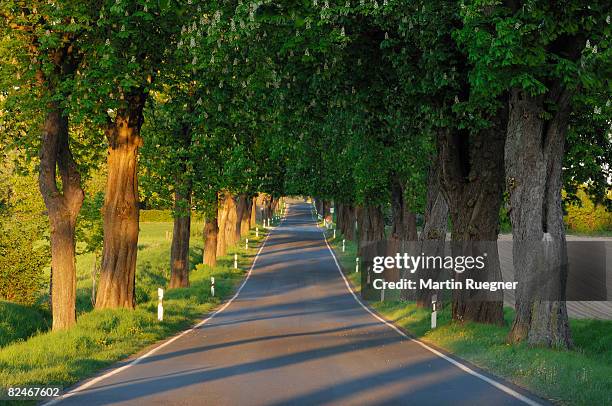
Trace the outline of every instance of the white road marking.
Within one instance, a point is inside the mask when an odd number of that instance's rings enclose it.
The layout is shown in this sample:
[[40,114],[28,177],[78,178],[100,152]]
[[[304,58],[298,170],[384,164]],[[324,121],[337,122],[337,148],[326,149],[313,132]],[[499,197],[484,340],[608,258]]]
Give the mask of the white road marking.
[[[211,315],[194,326],[184,331],[156,347],[122,367],[116,368],[102,375],[89,380],[59,397],[42,404],[42,406],[49,406],[54,405],[100,382],[137,364],[178,339],[200,327],[212,319],[228,307],[238,296],[250,277],[259,256],[272,232],[271,230],[264,240],[255,257],[244,280],[234,295],[222,306],[211,314]],[[284,217],[280,222],[284,221]]]
[[325,243],[333,258],[337,268],[341,275],[348,290],[359,305],[371,315],[379,321],[391,328],[401,336],[417,344],[436,355],[442,358],[464,371],[486,382],[509,395],[531,406],[542,406],[541,404],[523,395],[509,387],[497,381],[475,371],[467,366],[431,347],[417,339],[409,336],[396,326],[375,313],[366,305],[362,302],[360,298],[356,295],[344,274],[334,252],[330,246],[325,235],[325,229],[322,232]]

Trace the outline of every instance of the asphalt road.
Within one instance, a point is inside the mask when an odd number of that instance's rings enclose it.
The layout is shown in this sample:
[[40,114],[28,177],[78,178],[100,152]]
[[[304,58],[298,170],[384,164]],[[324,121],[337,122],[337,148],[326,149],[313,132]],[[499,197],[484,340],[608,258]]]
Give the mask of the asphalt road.
[[366,311],[349,292],[319,229],[314,224],[307,203],[292,203],[281,225],[273,230],[258,258],[249,279],[236,299],[207,323],[182,336],[136,364],[103,379],[98,378],[93,385],[74,393],[59,404],[87,405],[110,404],[141,405],[196,404],[219,405],[310,405],[316,404],[497,405],[525,404],[525,400],[542,401],[496,379],[505,388],[519,393],[518,398],[455,365],[413,341],[405,338]]

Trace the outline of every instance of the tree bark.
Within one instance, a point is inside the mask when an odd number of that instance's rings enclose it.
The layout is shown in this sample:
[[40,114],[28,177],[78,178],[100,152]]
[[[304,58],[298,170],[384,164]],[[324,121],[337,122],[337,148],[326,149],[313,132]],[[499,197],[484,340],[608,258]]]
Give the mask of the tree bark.
[[416,214],[410,211],[406,203],[404,194],[405,192],[404,185],[399,176],[395,175],[392,177],[391,190],[391,202],[393,222],[390,238],[391,240],[406,241],[416,241],[418,238],[416,222]]
[[265,201],[266,206],[265,215],[267,219],[271,219],[272,215],[273,205],[273,198],[270,196],[269,195]]
[[235,238],[236,242],[239,241],[241,237],[248,234],[248,223],[244,227],[243,231],[243,225],[245,222],[245,215],[248,211],[248,200],[246,195],[242,194],[236,197],[236,215]]
[[342,203],[338,202],[337,204],[336,202],[336,221],[335,226],[336,230],[339,230],[342,234],[343,227],[344,229],[343,216],[344,210],[344,206]]
[[[445,198],[440,189],[440,168],[439,163],[435,163],[429,170],[428,185],[424,223],[422,232],[419,238],[421,245],[421,251],[427,255],[436,256],[443,256],[444,252],[448,220],[448,206]],[[416,293],[416,306],[424,308],[431,306],[432,296],[435,292],[430,289],[419,289]],[[439,278],[440,269],[424,269],[419,272],[421,278],[428,279],[430,278],[435,280]]]
[[[469,278],[479,281],[502,281],[497,246],[499,227],[499,212],[502,200],[504,165],[503,155],[507,122],[507,109],[503,107],[493,119],[492,127],[474,134],[461,130],[454,132],[441,130],[438,136],[438,149],[441,156],[441,186],[449,206],[452,223],[452,248],[454,256],[470,255],[474,257],[487,254],[487,271],[479,273],[471,272]],[[503,291],[494,292],[455,290],[453,294],[452,316],[454,320],[499,324],[503,324]],[[455,280],[463,282],[468,276],[466,272],[454,275]]]
[[96,308],[135,308],[135,275],[139,226],[139,204],[137,174],[138,150],[142,143],[140,132],[143,120],[143,111],[146,95],[140,93],[126,96],[128,107],[119,111],[114,121],[106,128],[106,135],[109,143],[107,163],[108,173],[103,211],[104,221],[104,242],[101,272],[96,304]]
[[228,248],[236,245],[240,237],[240,233],[237,227],[239,225],[236,200],[232,195],[228,193],[228,197],[226,201],[227,216],[225,224],[226,229],[225,234],[225,244]]
[[[53,331],[70,327],[76,323],[76,273],[75,250],[75,232],[76,220],[84,199],[84,195],[81,185],[81,177],[69,146],[69,138],[68,119],[54,101],[50,105],[44,122],[40,154],[39,183],[39,188],[46,206],[50,223],[50,231],[52,282],[51,287],[52,326]],[[61,181],[61,192],[57,183],[57,174],[58,170]]]
[[343,226],[342,233],[345,238],[349,240],[355,240],[355,231],[356,211],[354,207],[350,205],[343,205],[343,222],[342,220]]
[[252,197],[249,221],[249,228],[252,228],[256,226],[257,208],[257,196],[253,196],[255,197]]
[[232,200],[231,195],[227,192],[223,192],[219,194],[218,207],[218,212],[217,216],[218,224],[218,229],[216,251],[216,257],[224,256],[227,251],[226,239],[227,226],[229,211],[229,200]]
[[361,255],[366,245],[372,242],[379,242],[385,239],[384,228],[384,219],[382,209],[378,206],[366,206],[364,207],[360,207],[356,210],[357,214],[358,227],[359,231],[358,241],[359,241],[358,249],[359,255]]
[[217,247],[219,228],[217,221],[217,217],[206,218],[206,222],[204,231],[205,241],[204,245],[203,262],[206,265],[212,266],[212,267],[216,266],[217,260]]
[[[510,342],[526,341],[530,345],[551,347],[570,348],[572,344],[565,299],[565,287],[567,276],[567,261],[566,242],[561,201],[562,171],[565,137],[569,119],[571,94],[559,85],[552,86],[547,95],[533,97],[518,89],[512,90],[510,104],[510,117],[505,155],[506,163],[506,180],[508,188],[513,237],[513,258],[518,286],[516,294],[516,315],[508,338]],[[550,104],[557,107],[549,120],[544,119],[544,113]],[[534,298],[535,288],[539,296]],[[537,280],[546,282],[541,284]]]
[[190,233],[191,217],[190,213],[191,199],[191,188],[187,180],[184,191],[179,187],[175,192],[175,210],[174,217],[173,238],[171,248],[171,274],[169,288],[189,287],[189,253]]

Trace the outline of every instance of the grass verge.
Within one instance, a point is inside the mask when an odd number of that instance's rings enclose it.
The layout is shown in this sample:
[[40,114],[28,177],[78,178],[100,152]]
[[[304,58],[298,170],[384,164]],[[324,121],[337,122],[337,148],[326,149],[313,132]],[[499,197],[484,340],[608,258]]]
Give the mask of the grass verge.
[[[165,231],[171,224],[140,225],[143,237],[138,244],[150,244],[139,251],[137,276],[140,289],[139,302],[135,310],[88,310],[87,298],[90,293],[87,286],[87,277],[81,272],[86,266],[79,267],[79,315],[76,326],[64,331],[40,333],[24,341],[13,342],[0,349],[0,382],[2,387],[17,386],[50,385],[67,387],[124,358],[147,346],[187,328],[220,304],[222,300],[230,296],[250,266],[266,234],[262,227],[257,238],[253,229],[249,236],[249,249],[245,248],[243,239],[238,246],[228,250],[228,255],[219,258],[216,268],[198,264],[190,273],[191,287],[167,290],[164,299],[164,322],[157,322],[157,287],[166,287],[170,242],[165,240]],[[191,248],[192,263],[201,263],[201,241],[194,241]],[[215,276],[215,298],[210,295],[210,276]],[[233,269],[234,254],[238,254],[238,269]],[[79,258],[86,263],[87,258]]]
[[[385,318],[392,321],[422,341],[443,349],[532,392],[555,403],[566,405],[597,405],[612,404],[612,321],[576,319],[570,320],[575,347],[569,351],[541,348],[531,348],[523,344],[511,345],[505,342],[515,311],[511,308],[504,309],[506,325],[501,327],[469,322],[460,323],[451,321],[450,307],[445,307],[438,315],[438,328],[430,330],[430,310],[415,307],[415,303],[395,301],[375,302],[370,300],[369,305]],[[342,253],[342,236],[338,235],[334,240],[330,229],[327,233],[329,243],[333,248],[345,274],[356,291],[360,290],[360,274],[354,272],[357,249],[355,242],[345,241],[346,250]]]

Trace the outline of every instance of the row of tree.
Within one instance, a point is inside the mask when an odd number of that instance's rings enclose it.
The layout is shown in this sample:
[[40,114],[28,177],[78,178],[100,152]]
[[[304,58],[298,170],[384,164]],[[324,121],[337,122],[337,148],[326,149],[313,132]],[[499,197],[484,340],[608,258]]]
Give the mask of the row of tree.
[[[563,214],[562,187],[571,195],[581,185],[586,185],[592,195],[605,203],[611,154],[610,127],[610,6],[607,2],[583,3],[452,1],[386,2],[369,1],[338,3],[324,1],[299,16],[308,22],[310,17],[319,22],[317,31],[297,31],[295,42],[304,46],[299,63],[291,64],[292,48],[284,68],[290,78],[286,109],[293,113],[282,115],[299,139],[287,177],[302,182],[291,186],[320,198],[320,211],[324,211],[326,199],[337,202],[339,226],[345,236],[354,237],[357,224],[359,244],[385,239],[384,207],[391,206],[392,220],[391,240],[419,240],[433,250],[442,250],[448,225],[454,247],[487,248],[491,270],[485,276],[490,280],[502,280],[496,245],[499,232],[500,210],[509,213],[514,243],[513,260],[520,285],[509,341],[568,348],[572,344],[565,301],[534,298],[531,284],[540,257],[547,256],[561,291],[565,285],[567,258]],[[453,319],[503,324],[503,299],[500,292],[487,300],[472,300],[464,295],[455,295],[452,305]],[[424,230],[417,235],[415,212],[424,213]],[[431,292],[422,292],[417,302],[427,306]]]
[[[309,195],[337,203],[339,225],[346,236],[353,237],[356,219],[361,242],[384,239],[384,206],[393,208],[392,239],[443,243],[449,222],[453,242],[497,241],[501,203],[506,200],[515,241],[538,242],[548,235],[554,243],[553,256],[562,262],[565,256],[561,187],[570,193],[584,183],[593,197],[604,199],[610,160],[610,2],[481,1],[315,0],[303,2],[246,1],[102,0],[91,3],[3,0],[0,9],[3,18],[1,44],[2,130],[11,137],[6,146],[27,156],[40,155],[40,189],[48,209],[52,257],[54,329],[74,324],[75,259],[75,229],[84,196],[81,182],[106,154],[107,181],[103,211],[104,239],[97,307],[133,307],[140,202],[155,198],[172,205],[176,220],[172,248],[172,286],[186,285],[189,216],[193,207],[205,213],[207,239],[204,258],[209,264],[237,234],[256,193]],[[538,301],[519,293],[511,340],[551,346],[571,346],[565,303]],[[453,302],[454,319],[502,323],[502,300],[472,301],[457,297]],[[516,244],[514,262],[522,279],[529,275],[538,244]],[[424,213],[424,229],[417,234],[415,213]]]
[[[266,114],[251,107],[251,99],[258,96],[244,84],[259,73],[247,66],[229,69],[236,58],[249,59],[240,35],[231,35],[237,23],[245,31],[244,20],[234,22],[235,16],[249,17],[246,7],[226,2],[112,1],[93,2],[1,1],[2,34],[2,130],[7,136],[1,146],[22,161],[38,160],[40,190],[47,209],[51,252],[51,296],[54,330],[75,324],[76,268],[76,231],[85,197],[83,182],[100,165],[106,150],[106,184],[102,209],[103,249],[95,308],[134,307],[136,262],[141,200],[155,194],[160,201],[172,197],[175,221],[171,254],[171,287],[187,286],[190,213],[194,208],[205,214],[207,237],[204,262],[211,265],[252,226],[257,191],[271,192],[263,202],[268,218],[280,196],[274,164],[266,163],[265,143],[257,140],[258,130],[269,123],[263,119]],[[139,173],[145,173],[144,188],[139,188]]]

